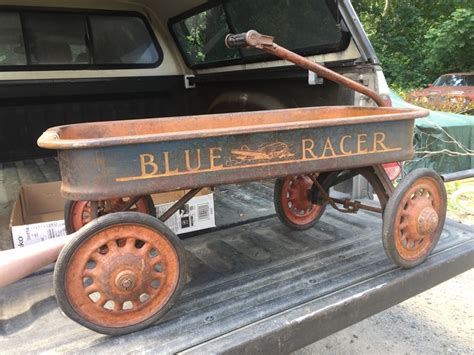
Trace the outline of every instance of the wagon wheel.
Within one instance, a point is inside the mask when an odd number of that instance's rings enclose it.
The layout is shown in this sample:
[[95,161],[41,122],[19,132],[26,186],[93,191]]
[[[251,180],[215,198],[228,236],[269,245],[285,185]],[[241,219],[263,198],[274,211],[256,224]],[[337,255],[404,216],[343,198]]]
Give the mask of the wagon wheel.
[[65,247],[58,258],[54,273],[54,284],[57,300],[64,313],[80,324],[100,333],[115,335],[130,333],[144,328],[160,319],[170,308],[179,296],[184,283],[185,265],[183,246],[176,235],[157,219],[141,213],[119,212],[99,218],[81,229]]
[[[126,197],[107,200],[103,201],[99,201],[98,212],[98,216],[102,216],[114,212],[120,212],[125,210],[134,212],[138,212],[151,215],[152,216],[156,216],[156,211],[153,200],[150,195],[140,196],[140,197],[130,208],[126,209],[128,202],[134,197]],[[64,210],[64,217],[67,233],[70,234],[78,230],[91,221],[91,201],[67,201]]]
[[446,192],[443,182],[436,172],[429,169],[418,169],[408,174],[397,187],[388,202],[384,212],[383,225],[383,242],[386,253],[398,266],[405,268],[411,268],[423,262],[434,248],[439,240],[443,227],[446,215]]
[[312,193],[313,181],[308,175],[300,175],[298,176],[291,176],[277,179],[275,183],[274,194],[274,203],[277,215],[282,222],[287,226],[296,230],[305,230],[311,228],[321,217],[325,209],[325,205],[320,205],[312,203]]

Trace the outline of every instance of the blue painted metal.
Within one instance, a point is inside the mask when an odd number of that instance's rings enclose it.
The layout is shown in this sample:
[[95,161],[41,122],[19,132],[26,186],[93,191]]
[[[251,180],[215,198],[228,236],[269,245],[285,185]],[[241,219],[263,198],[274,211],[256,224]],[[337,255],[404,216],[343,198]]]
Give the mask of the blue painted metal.
[[[160,127],[156,120],[142,120],[141,125],[150,127],[148,136],[137,128],[137,135],[129,135],[137,121],[126,123],[103,123],[94,131],[94,124],[76,125],[50,129],[39,140],[40,147],[57,148],[63,183],[62,191],[65,198],[79,200],[99,200],[116,197],[140,195],[158,192],[272,178],[289,175],[355,168],[409,159],[413,156],[412,142],[414,118],[423,116],[426,111],[416,110],[341,108],[336,107],[270,111],[259,113],[196,116],[192,118],[194,127],[200,127],[200,118],[204,126],[214,118],[218,127],[204,130],[184,131],[170,124],[167,132],[159,131]],[[311,121],[284,121],[287,116],[300,114],[310,116]],[[255,119],[252,115],[261,118],[250,126],[236,125],[234,120]],[[177,124],[188,124],[189,118],[175,118]],[[120,132],[128,132],[127,136],[121,136],[116,127],[106,125],[120,125]],[[229,130],[223,132],[221,126],[225,126],[229,121]],[[103,131],[103,137],[98,136],[97,131]],[[328,115],[333,109],[336,115]],[[276,125],[275,121],[286,123]]]

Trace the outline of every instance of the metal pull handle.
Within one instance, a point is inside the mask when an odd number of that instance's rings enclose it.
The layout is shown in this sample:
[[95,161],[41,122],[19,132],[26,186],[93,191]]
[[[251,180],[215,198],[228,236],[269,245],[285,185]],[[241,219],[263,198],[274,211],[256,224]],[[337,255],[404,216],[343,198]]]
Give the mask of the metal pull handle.
[[226,46],[230,48],[258,48],[266,52],[274,55],[280,58],[291,62],[300,67],[316,73],[320,76],[356,91],[365,95],[372,99],[378,106],[387,106],[386,102],[379,94],[363,85],[327,68],[282,47],[275,43],[273,37],[261,34],[254,30],[247,31],[249,32],[238,34],[229,34],[225,39]]
[[236,34],[230,34],[226,36],[225,41],[226,46],[232,49],[253,47],[251,48],[262,48],[265,46],[273,46],[273,37],[269,36],[263,35],[254,30],[249,31],[244,33]]

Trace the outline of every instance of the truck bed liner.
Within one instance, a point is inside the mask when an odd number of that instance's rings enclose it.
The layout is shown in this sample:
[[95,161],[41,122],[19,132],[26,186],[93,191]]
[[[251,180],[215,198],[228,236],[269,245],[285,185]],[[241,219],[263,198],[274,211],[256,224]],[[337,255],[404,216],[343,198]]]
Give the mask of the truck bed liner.
[[394,266],[386,257],[381,242],[381,217],[365,211],[356,215],[343,215],[329,209],[315,228],[305,232],[290,232],[274,215],[272,204],[272,188],[270,184],[233,185],[217,189],[215,195],[218,228],[184,240],[189,268],[189,280],[180,300],[163,322],[140,332],[116,338],[100,335],[80,326],[61,314],[54,298],[51,267],[0,291],[0,347],[3,351],[28,352],[55,351],[93,352],[108,353],[140,351],[166,353],[175,352],[204,353],[217,352],[254,353],[258,351],[287,352],[304,346],[406,299],[471,268],[474,263],[474,236],[471,228],[452,221],[448,221],[438,246],[425,263],[411,270],[402,270]]

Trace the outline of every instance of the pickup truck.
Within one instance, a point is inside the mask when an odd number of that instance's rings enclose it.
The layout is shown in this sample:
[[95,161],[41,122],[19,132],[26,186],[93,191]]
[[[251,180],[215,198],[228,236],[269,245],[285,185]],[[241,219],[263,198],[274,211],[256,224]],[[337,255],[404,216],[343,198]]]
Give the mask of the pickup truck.
[[[36,146],[36,140],[47,127],[82,122],[316,106],[346,105],[369,106],[367,98],[296,68],[288,63],[250,51],[227,52],[222,48],[224,35],[253,27],[265,33],[271,33],[289,48],[371,88],[380,94],[388,95],[388,88],[376,56],[349,1],[306,1],[293,7],[291,1],[184,1],[177,3],[142,1],[56,2],[0,1],[2,51],[0,57],[0,204],[1,248],[11,247],[7,227],[13,201],[21,184],[59,180],[58,162]],[[389,307],[471,268],[474,260],[473,232],[470,228],[448,221],[438,246],[426,262],[411,270],[400,270],[386,259],[380,239],[381,223],[378,214],[367,212],[342,217],[329,209],[315,227],[303,232],[292,232],[278,222],[272,206],[272,184],[265,182],[217,188],[215,192],[218,227],[214,230],[183,237],[189,265],[188,286],[177,304],[161,323],[140,332],[121,337],[104,337],[79,326],[61,314],[54,297],[51,266],[0,291],[0,344],[5,351],[113,351],[204,352],[223,352],[292,351]]]

